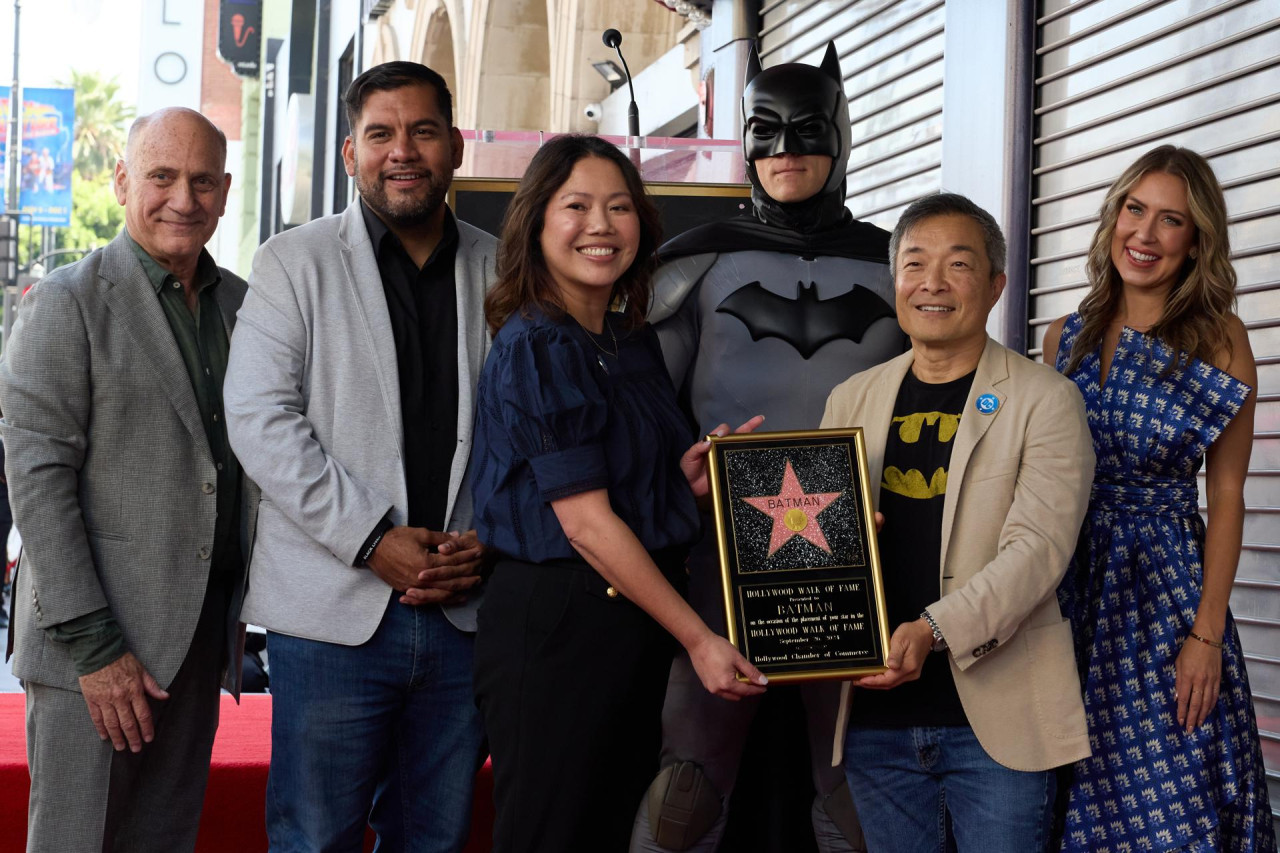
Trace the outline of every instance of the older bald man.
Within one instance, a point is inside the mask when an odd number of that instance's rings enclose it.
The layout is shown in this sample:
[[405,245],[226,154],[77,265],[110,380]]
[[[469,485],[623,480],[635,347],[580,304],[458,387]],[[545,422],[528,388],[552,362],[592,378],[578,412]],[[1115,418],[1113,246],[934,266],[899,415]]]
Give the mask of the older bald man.
[[25,539],[15,598],[15,673],[26,687],[28,756],[32,778],[27,851],[178,851],[193,850],[218,716],[219,686],[238,689],[238,612],[243,593],[246,485],[227,441],[220,394],[232,324],[247,287],[243,280],[218,267],[204,248],[223,213],[231,178],[225,171],[226,140],[222,132],[194,110],[170,109],[136,120],[113,180],[118,201],[126,208],[126,228],[109,246],[47,276],[26,296],[0,367],[0,422],[15,520]]

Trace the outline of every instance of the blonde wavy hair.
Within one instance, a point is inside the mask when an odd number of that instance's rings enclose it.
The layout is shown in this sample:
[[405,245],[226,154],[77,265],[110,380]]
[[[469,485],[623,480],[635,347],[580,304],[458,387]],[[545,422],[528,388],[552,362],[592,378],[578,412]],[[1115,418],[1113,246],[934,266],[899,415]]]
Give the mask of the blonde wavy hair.
[[1111,246],[1119,214],[1130,191],[1148,172],[1162,172],[1182,179],[1186,187],[1188,206],[1196,232],[1195,240],[1196,258],[1188,257],[1179,279],[1169,293],[1162,315],[1147,333],[1171,346],[1179,355],[1170,370],[1193,357],[1210,363],[1221,351],[1231,352],[1228,322],[1235,308],[1236,275],[1231,263],[1226,208],[1223,192],[1208,162],[1198,152],[1165,144],[1146,153],[1126,169],[1109,189],[1100,210],[1101,220],[1092,240],[1086,263],[1090,288],[1078,309],[1084,324],[1073,345],[1066,373],[1076,370],[1086,355],[1099,349],[1107,326],[1116,314],[1124,285],[1111,259]]

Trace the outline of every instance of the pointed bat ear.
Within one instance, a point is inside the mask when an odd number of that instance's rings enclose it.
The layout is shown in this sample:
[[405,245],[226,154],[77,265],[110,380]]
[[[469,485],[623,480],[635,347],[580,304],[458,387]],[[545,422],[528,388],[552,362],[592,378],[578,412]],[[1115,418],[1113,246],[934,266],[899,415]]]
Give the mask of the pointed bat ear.
[[826,52],[820,66],[821,70],[825,72],[828,76],[840,86],[843,87],[843,80],[840,68],[838,55],[833,41],[829,41]]
[[744,87],[749,86],[752,81],[762,70],[762,68],[756,45],[753,43],[750,49],[747,65],[744,83]]

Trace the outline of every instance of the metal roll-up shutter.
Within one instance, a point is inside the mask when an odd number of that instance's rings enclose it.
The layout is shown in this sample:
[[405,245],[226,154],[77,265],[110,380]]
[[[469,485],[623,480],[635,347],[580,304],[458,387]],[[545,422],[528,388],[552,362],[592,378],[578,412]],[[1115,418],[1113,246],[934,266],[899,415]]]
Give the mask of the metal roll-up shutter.
[[1032,355],[1038,354],[1046,324],[1076,308],[1085,292],[1085,256],[1105,190],[1124,168],[1146,150],[1166,142],[1193,148],[1207,156],[1224,188],[1230,217],[1230,235],[1238,281],[1238,312],[1248,329],[1259,372],[1259,393],[1253,450],[1245,493],[1244,543],[1232,603],[1245,649],[1262,738],[1274,815],[1280,803],[1280,4],[1272,0],[1044,0],[1038,16],[1030,306]]
[[761,10],[760,56],[765,67],[787,62],[820,63],[828,39],[836,43],[849,100],[853,135],[847,186],[847,204],[856,217],[891,230],[903,208],[915,200],[941,187],[944,2],[934,0],[768,0]]

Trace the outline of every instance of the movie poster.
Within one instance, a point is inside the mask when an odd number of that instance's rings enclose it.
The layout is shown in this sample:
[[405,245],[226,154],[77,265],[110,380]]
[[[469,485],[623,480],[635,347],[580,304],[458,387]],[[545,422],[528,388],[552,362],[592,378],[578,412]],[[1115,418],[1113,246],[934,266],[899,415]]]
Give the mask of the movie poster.
[[[70,225],[72,202],[71,178],[73,169],[74,90],[67,88],[45,88],[23,87],[24,113],[21,137],[22,149],[19,162],[20,207],[24,215],[20,224],[27,224],[64,227]],[[4,178],[0,192],[6,211],[10,208],[8,196],[8,164],[9,98],[0,98],[0,117],[3,121],[0,137],[4,152]]]

